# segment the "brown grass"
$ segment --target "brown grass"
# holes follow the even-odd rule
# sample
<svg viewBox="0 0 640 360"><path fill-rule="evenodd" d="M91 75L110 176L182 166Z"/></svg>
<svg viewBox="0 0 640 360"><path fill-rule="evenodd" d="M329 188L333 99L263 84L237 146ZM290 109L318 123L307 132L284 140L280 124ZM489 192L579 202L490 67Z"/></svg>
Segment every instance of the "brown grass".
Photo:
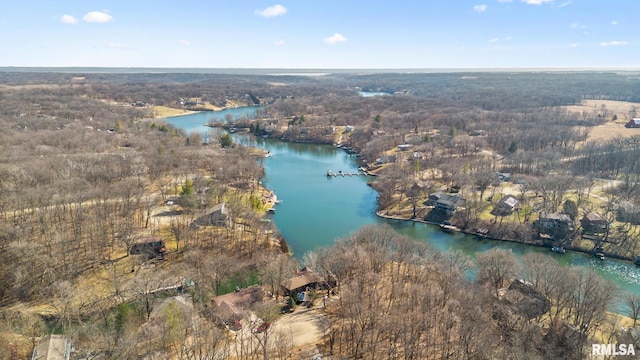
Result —
<svg viewBox="0 0 640 360"><path fill-rule="evenodd" d="M640 112L640 103L606 100L584 100L581 105L575 105L562 107L568 111L591 115L600 115L609 121L603 125L597 126L592 128L587 140L602 142L616 138L626 137L640 135L640 129L628 129L623 126L631 119L634 109ZM612 120L614 115L618 118L614 123Z"/></svg>

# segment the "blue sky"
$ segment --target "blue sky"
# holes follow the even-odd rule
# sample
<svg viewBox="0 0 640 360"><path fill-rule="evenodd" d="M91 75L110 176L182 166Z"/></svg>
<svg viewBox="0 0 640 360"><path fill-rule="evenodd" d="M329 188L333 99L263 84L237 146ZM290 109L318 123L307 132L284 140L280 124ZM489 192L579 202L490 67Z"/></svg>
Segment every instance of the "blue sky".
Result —
<svg viewBox="0 0 640 360"><path fill-rule="evenodd" d="M225 68L550 68L561 67L640 68L640 32L638 28L639 0L419 0L405 1L353 0L231 1L197 0L186 2L155 0L112 0L106 1L82 0L7 0L0 3L0 66L184 67Z"/></svg>

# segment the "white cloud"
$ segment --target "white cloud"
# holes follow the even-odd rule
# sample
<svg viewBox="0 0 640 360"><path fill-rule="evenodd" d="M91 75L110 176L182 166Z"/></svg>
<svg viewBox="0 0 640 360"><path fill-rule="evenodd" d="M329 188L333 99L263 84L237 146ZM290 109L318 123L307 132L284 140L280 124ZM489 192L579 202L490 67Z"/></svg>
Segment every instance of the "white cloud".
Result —
<svg viewBox="0 0 640 360"><path fill-rule="evenodd" d="M183 40L179 40L179 44L184 45L182 46L187 46L191 45L191 42L189 40L181 39Z"/></svg>
<svg viewBox="0 0 640 360"><path fill-rule="evenodd" d="M512 2L512 0L498 0L499 3L508 3Z"/></svg>
<svg viewBox="0 0 640 360"><path fill-rule="evenodd" d="M83 20L87 22L102 23L104 23L109 22L113 20L112 16L104 12L96 11L92 11L83 16Z"/></svg>
<svg viewBox="0 0 640 360"><path fill-rule="evenodd" d="M115 42L109 42L108 44L107 42L107 47L112 48L116 48L123 49L128 48L128 46L124 44Z"/></svg>
<svg viewBox="0 0 640 360"><path fill-rule="evenodd" d="M573 43L569 46L573 48L579 47L580 44L578 43Z"/></svg>
<svg viewBox="0 0 640 360"><path fill-rule="evenodd" d="M482 12L486 11L487 7L487 5L483 4L481 5L477 5L472 8L477 12Z"/></svg>
<svg viewBox="0 0 640 360"><path fill-rule="evenodd" d="M628 42L626 41L612 41L608 42L601 42L600 45L603 46L624 46L628 44Z"/></svg>
<svg viewBox="0 0 640 360"><path fill-rule="evenodd" d="M560 4L555 7L559 8L562 8L568 6L572 4L572 1L570 0L569 1L565 1L565 2Z"/></svg>
<svg viewBox="0 0 640 360"><path fill-rule="evenodd" d="M513 37L512 36L508 36L503 39L506 41L511 41Z"/></svg>
<svg viewBox="0 0 640 360"><path fill-rule="evenodd" d="M284 40L278 40L274 42L275 47L276 46L280 46L284 45L285 41L284 43Z"/></svg>
<svg viewBox="0 0 640 360"><path fill-rule="evenodd" d="M616 20L612 20L614 21L611 21L611 24L615 26L619 24L618 23Z"/></svg>
<svg viewBox="0 0 640 360"><path fill-rule="evenodd" d="M60 19L60 20L62 23L71 24L75 24L79 21L76 18L70 15L64 14Z"/></svg>
<svg viewBox="0 0 640 360"><path fill-rule="evenodd" d="M491 43L495 43L499 41L499 39L497 38L492 38L487 42Z"/></svg>
<svg viewBox="0 0 640 360"><path fill-rule="evenodd" d="M276 4L276 5L268 7L264 9L255 11L255 14L261 16L265 18L269 18L279 16L281 16L287 13L287 9L283 6L279 4Z"/></svg>
<svg viewBox="0 0 640 360"><path fill-rule="evenodd" d="M588 26L575 22L571 25L571 28L578 29L584 29Z"/></svg>
<svg viewBox="0 0 640 360"><path fill-rule="evenodd" d="M324 39L323 40L326 44L330 44L331 45L342 42L346 42L348 40L344 36L338 33L335 33L335 34L331 36Z"/></svg>
<svg viewBox="0 0 640 360"><path fill-rule="evenodd" d="M554 1L552 0L520 0L523 2L530 5L540 5L546 3L551 3Z"/></svg>

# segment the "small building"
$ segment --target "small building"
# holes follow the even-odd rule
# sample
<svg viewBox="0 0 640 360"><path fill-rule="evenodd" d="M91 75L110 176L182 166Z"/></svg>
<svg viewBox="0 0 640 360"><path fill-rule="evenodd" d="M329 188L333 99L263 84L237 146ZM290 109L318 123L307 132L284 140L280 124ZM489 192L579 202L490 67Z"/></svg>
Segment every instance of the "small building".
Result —
<svg viewBox="0 0 640 360"><path fill-rule="evenodd" d="M511 173L497 172L496 175L499 180L503 182L507 182L511 181L512 177L512 175Z"/></svg>
<svg viewBox="0 0 640 360"><path fill-rule="evenodd" d="M548 235L549 238L553 240L560 240L565 238L574 230L572 221L568 214L548 213L540 212L538 220L534 223L539 233Z"/></svg>
<svg viewBox="0 0 640 360"><path fill-rule="evenodd" d="M498 216L504 216L509 215L516 211L520 209L520 201L512 195L506 195L499 200L495 205L491 213Z"/></svg>
<svg viewBox="0 0 640 360"><path fill-rule="evenodd" d="M402 145L398 145L398 150L401 151L406 151L412 148L413 148L414 145L410 144L400 144Z"/></svg>
<svg viewBox="0 0 640 360"><path fill-rule="evenodd" d="M161 237L148 237L146 238L141 238L138 242L134 243L129 251L130 255L141 255L146 256L147 259L164 259L166 251L165 245Z"/></svg>
<svg viewBox="0 0 640 360"><path fill-rule="evenodd" d="M62 335L56 335L52 334L41 339L34 349L30 360L69 360L73 349L69 340Z"/></svg>
<svg viewBox="0 0 640 360"><path fill-rule="evenodd" d="M640 208L628 201L623 201L618 204L617 213L617 220L623 222L628 222L634 224L640 224Z"/></svg>
<svg viewBox="0 0 640 360"><path fill-rule="evenodd" d="M640 118L632 118L629 122L625 124L625 127L628 128L640 128Z"/></svg>
<svg viewBox="0 0 640 360"><path fill-rule="evenodd" d="M583 231L583 233L592 234L599 234L606 233L609 228L609 224L602 216L597 213L593 212L589 212L581 219L581 223Z"/></svg>
<svg viewBox="0 0 640 360"><path fill-rule="evenodd" d="M428 204L434 206L436 210L437 210L451 214L455 212L459 208L466 206L466 201L461 195L457 194L449 194L442 192L438 192L430 195L429 196Z"/></svg>
<svg viewBox="0 0 640 360"><path fill-rule="evenodd" d="M396 161L396 156L394 155L382 155L380 158L376 159L376 164L382 165L380 164L395 163Z"/></svg>
<svg viewBox="0 0 640 360"><path fill-rule="evenodd" d="M205 211L206 215L201 216L192 222L191 227L209 226L225 226L227 227L231 225L231 219L228 210L225 206L224 202L214 206L210 208Z"/></svg>

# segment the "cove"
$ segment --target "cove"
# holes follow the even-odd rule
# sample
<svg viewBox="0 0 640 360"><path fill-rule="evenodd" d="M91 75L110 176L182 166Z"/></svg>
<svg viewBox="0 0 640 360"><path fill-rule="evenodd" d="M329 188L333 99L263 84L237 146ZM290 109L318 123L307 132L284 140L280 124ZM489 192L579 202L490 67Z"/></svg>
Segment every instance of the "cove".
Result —
<svg viewBox="0 0 640 360"><path fill-rule="evenodd" d="M295 257L300 258L307 252L321 246L328 246L338 238L345 237L367 224L387 223L399 232L420 241L424 241L434 248L443 251L456 250L473 257L478 253L497 247L511 249L519 257L532 252L540 252L548 254L565 266L590 268L617 285L622 292L640 293L640 270L631 263L610 259L600 261L589 255L571 252L556 254L545 248L504 241L478 240L473 236L457 233L443 233L438 226L414 222L382 219L376 216L376 192L365 184L372 179L360 176L341 176L330 178L326 176L327 170L348 172L356 170L358 165L354 156L328 145L289 143L247 135L234 135L234 141L249 146L255 146L269 151L274 155L264 159L265 177L262 184L274 191L282 202L271 217L292 251ZM166 119L173 125L189 131L210 131L203 124L209 121L202 121L197 125L186 129L183 125L192 122L188 119L192 114Z"/></svg>

